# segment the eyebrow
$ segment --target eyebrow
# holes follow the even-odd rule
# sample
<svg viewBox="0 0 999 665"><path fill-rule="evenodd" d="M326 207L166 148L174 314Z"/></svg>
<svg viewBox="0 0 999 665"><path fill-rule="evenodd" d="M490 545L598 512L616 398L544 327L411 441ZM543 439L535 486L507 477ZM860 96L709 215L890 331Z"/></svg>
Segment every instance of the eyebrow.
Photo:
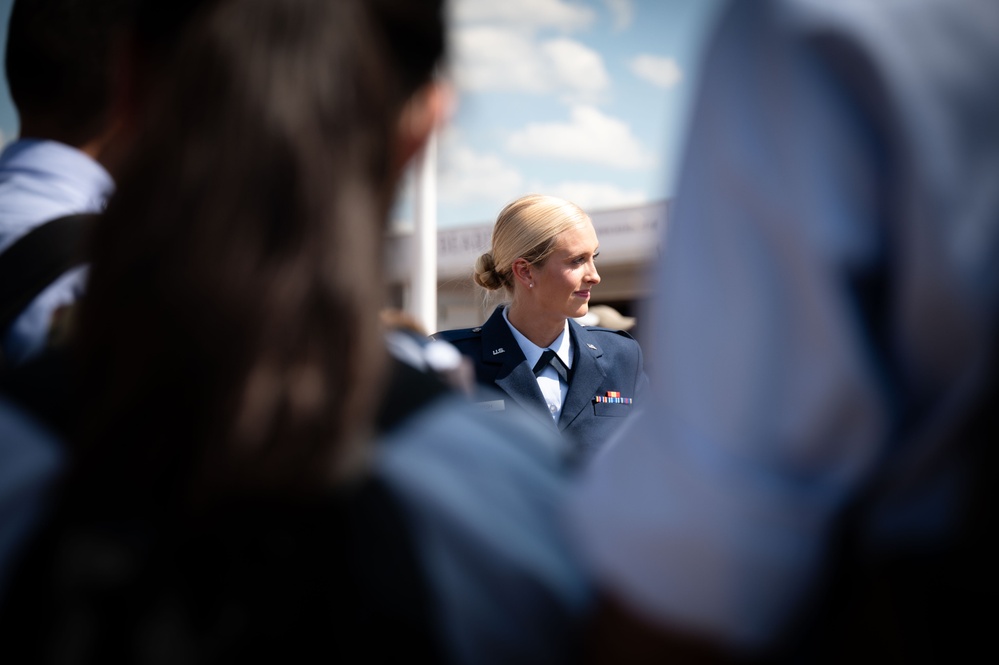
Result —
<svg viewBox="0 0 999 665"><path fill-rule="evenodd" d="M593 252L585 251L579 252L569 255L568 260L573 260L589 255L595 256L599 255L600 251L599 246L592 251Z"/></svg>

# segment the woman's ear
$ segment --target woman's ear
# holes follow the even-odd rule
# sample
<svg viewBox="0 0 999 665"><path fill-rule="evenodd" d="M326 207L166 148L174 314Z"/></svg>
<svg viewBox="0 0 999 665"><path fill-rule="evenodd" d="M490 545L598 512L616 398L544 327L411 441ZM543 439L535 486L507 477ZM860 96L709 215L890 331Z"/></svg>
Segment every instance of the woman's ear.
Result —
<svg viewBox="0 0 999 665"><path fill-rule="evenodd" d="M415 92L404 107L398 121L395 150L395 164L397 172L401 172L414 156L422 149L433 132L450 118L453 101L453 91L448 83L434 79Z"/></svg>
<svg viewBox="0 0 999 665"><path fill-rule="evenodd" d="M533 271L533 266L525 258L518 258L513 263L511 267L514 278L526 288L533 288L534 284Z"/></svg>

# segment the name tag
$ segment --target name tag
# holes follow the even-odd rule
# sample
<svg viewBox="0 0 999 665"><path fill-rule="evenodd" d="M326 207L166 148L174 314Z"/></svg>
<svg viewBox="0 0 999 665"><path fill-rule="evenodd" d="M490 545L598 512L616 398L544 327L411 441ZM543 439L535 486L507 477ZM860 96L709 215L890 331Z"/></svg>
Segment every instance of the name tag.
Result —
<svg viewBox="0 0 999 665"><path fill-rule="evenodd" d="M478 402L477 405L481 408L486 411L501 411L505 410L505 405L504 400L494 400L490 401Z"/></svg>

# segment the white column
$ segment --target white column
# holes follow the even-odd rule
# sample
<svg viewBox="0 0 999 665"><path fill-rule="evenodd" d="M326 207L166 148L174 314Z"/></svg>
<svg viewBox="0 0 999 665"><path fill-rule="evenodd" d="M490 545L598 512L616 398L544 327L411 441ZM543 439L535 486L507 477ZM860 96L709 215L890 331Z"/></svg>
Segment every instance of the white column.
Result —
<svg viewBox="0 0 999 665"><path fill-rule="evenodd" d="M436 179L437 143L435 132L429 138L417 161L414 176L414 219L412 272L410 282L409 311L429 334L437 331L437 187Z"/></svg>

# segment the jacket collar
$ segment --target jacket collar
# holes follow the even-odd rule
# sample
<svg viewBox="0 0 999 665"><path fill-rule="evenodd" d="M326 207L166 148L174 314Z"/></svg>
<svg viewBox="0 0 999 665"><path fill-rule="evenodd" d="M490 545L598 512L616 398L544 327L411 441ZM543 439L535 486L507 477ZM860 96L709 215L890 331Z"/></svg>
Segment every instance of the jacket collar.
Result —
<svg viewBox="0 0 999 665"><path fill-rule="evenodd" d="M590 404L606 378L606 374L601 361L603 352L594 334L570 318L569 328L575 347L575 354L571 380L558 423L560 430L568 427Z"/></svg>
<svg viewBox="0 0 999 665"><path fill-rule="evenodd" d="M547 423L555 424L550 415L544 407L545 401L537 385L536 377L508 326L499 306L482 327L482 362L486 364L499 365L495 381L498 386L529 411L542 413ZM571 424L591 402L607 376L601 360L603 353L596 336L570 318L569 331L574 348L574 357L570 384L558 423L558 429L563 430Z"/></svg>

